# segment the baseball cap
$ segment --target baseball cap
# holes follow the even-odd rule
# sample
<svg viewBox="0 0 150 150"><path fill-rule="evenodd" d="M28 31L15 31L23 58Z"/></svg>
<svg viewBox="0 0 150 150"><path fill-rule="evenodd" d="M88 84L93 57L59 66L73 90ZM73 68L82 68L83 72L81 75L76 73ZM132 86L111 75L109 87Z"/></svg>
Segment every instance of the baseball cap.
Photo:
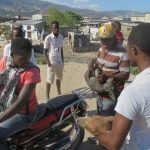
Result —
<svg viewBox="0 0 150 150"><path fill-rule="evenodd" d="M99 36L101 39L112 38L113 38L115 34L115 30L111 23L106 23L102 24L99 28Z"/></svg>

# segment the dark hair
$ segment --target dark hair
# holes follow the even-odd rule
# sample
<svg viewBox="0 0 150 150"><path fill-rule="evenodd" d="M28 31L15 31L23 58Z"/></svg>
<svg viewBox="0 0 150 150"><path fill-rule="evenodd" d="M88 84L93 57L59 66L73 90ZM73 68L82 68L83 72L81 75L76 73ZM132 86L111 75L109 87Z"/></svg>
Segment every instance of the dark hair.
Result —
<svg viewBox="0 0 150 150"><path fill-rule="evenodd" d="M150 56L150 23L142 23L137 26L135 28L134 26L128 38L128 44L130 45L134 44L139 47L139 49L149 56Z"/></svg>
<svg viewBox="0 0 150 150"><path fill-rule="evenodd" d="M11 44L11 50L12 54L17 55L23 55L28 53L31 54L32 48L32 47L31 43L29 39L26 39L22 37L17 37L14 39L12 39Z"/></svg>
<svg viewBox="0 0 150 150"><path fill-rule="evenodd" d="M116 23L121 31L121 23L118 21L114 21L113 25L114 23L115 25Z"/></svg>
<svg viewBox="0 0 150 150"><path fill-rule="evenodd" d="M17 37L24 37L24 33L22 29L23 28L18 27L14 27L12 30L11 37L13 36L13 31L16 30L18 31Z"/></svg>
<svg viewBox="0 0 150 150"><path fill-rule="evenodd" d="M51 27L53 24L57 24L55 25L59 26L59 22L55 20L51 22Z"/></svg>

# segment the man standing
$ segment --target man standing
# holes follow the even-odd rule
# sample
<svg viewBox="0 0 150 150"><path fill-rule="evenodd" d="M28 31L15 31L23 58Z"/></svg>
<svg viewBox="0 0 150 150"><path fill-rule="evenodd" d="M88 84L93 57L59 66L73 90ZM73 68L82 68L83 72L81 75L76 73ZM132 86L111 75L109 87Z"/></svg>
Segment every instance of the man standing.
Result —
<svg viewBox="0 0 150 150"><path fill-rule="evenodd" d="M129 36L128 41L127 50L130 61L133 67L134 66L138 66L140 72L136 77L134 81L126 88L124 89L118 99L118 101L116 107L115 106L116 114L113 123L112 130L107 132L106 134L102 134L96 138L99 140L100 144L104 146L110 150L118 150L122 147L123 150L149 150L150 148L150 41L150 23L141 23L141 24L133 28ZM129 131L130 138L128 142L124 143L125 140Z"/></svg>
<svg viewBox="0 0 150 150"><path fill-rule="evenodd" d="M63 55L63 47L62 49L63 41L63 37L59 32L59 23L56 21L52 21L51 26L52 33L48 35L45 39L44 44L45 54L47 62L47 75L46 92L46 98L47 100L51 97L49 96L50 92L51 84L55 83L54 82L55 76L56 74L56 80L57 94L60 95L61 95L61 81L63 77L64 60Z"/></svg>
<svg viewBox="0 0 150 150"><path fill-rule="evenodd" d="M24 33L21 27L14 27L12 30L11 35L10 33L11 39L12 40L18 37L24 37ZM11 43L7 44L4 48L4 50L3 57L7 56L7 59L11 59L10 55L11 53ZM32 54L31 52L30 62L36 65L36 61L34 51L32 47Z"/></svg>

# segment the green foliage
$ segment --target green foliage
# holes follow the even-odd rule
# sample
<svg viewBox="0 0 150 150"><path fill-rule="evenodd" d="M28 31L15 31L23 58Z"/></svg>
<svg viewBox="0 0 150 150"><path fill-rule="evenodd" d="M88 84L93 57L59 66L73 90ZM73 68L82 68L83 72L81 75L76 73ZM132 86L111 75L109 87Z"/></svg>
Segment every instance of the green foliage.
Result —
<svg viewBox="0 0 150 150"><path fill-rule="evenodd" d="M47 64L47 62L45 56L40 54L37 54L36 57L37 64L41 64L39 65L43 64Z"/></svg>
<svg viewBox="0 0 150 150"><path fill-rule="evenodd" d="M49 8L48 12L49 16L47 21L49 25L50 25L53 20L55 20L59 21L60 25L63 26L76 26L82 19L83 18L79 15L70 11L61 12L54 8Z"/></svg>
<svg viewBox="0 0 150 150"><path fill-rule="evenodd" d="M140 72L139 71L138 67L132 67L131 66L130 71L132 74L136 75Z"/></svg>
<svg viewBox="0 0 150 150"><path fill-rule="evenodd" d="M11 30L11 27L8 25L2 24L4 25L0 25L0 36L2 36L7 39L9 38Z"/></svg>
<svg viewBox="0 0 150 150"><path fill-rule="evenodd" d="M75 25L79 24L82 19L83 18L79 15L70 11L66 11L64 14L66 18L66 23L69 25Z"/></svg>

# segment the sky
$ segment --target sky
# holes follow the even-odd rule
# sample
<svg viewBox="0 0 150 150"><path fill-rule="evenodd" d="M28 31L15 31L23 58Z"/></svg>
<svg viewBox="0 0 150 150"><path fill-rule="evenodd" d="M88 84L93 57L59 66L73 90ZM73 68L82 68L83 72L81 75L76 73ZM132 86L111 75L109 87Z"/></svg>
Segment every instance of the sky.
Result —
<svg viewBox="0 0 150 150"><path fill-rule="evenodd" d="M52 2L54 3L66 5L70 7L75 7L87 9L92 9L98 11L115 10L128 10L137 11L150 12L150 0L44 0L47 1Z"/></svg>

